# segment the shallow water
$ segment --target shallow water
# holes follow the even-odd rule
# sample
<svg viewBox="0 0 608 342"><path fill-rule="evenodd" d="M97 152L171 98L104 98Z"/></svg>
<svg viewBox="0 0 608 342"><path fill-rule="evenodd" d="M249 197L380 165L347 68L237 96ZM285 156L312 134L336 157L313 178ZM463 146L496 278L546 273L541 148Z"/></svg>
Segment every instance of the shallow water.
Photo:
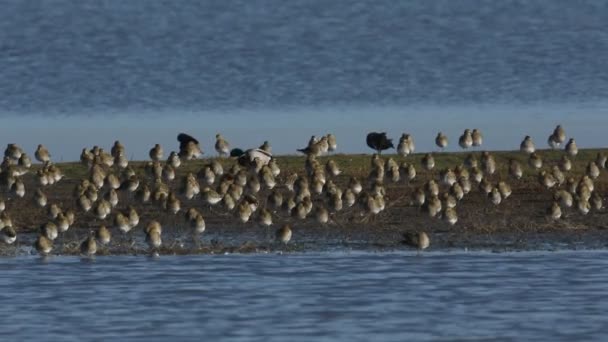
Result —
<svg viewBox="0 0 608 342"><path fill-rule="evenodd" d="M157 259L124 256L98 257L91 261L70 257L53 257L44 261L36 257L0 258L0 300L5 319L0 326L0 333L15 340L59 340L70 341L115 339L133 341L165 340L174 336L180 340L221 339L235 340L284 341L286 336L295 341L323 340L362 341L501 339L601 340L605 335L606 318L604 304L608 299L605 289L608 251L560 251L550 252L490 253L486 252L411 253L335 252L275 255L163 256Z"/></svg>

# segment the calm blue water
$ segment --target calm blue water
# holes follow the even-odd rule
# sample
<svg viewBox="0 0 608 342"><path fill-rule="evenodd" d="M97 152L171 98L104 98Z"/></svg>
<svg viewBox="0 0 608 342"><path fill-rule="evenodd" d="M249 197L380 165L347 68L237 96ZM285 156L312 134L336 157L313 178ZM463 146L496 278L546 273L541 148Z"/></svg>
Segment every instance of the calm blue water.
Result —
<svg viewBox="0 0 608 342"><path fill-rule="evenodd" d="M116 139L121 139L135 158L144 158L155 141L176 150L175 133L185 130L197 136L210 153L215 134L221 131L235 146L250 147L269 139L278 153L294 153L312 134L337 133L341 152L367 152L363 137L368 130L385 130L395 137L406 131L416 136L419 150L434 149L433 139L439 129L456 139L464 128L475 126L486 132L486 149L516 149L523 136L531 135L542 145L553 127L561 122L581 146L604 146L602 126L607 123L608 70L603 57L608 55L608 1L448 1L277 1L156 1L40 0L36 1L1 1L0 22L0 117L5 122L0 130L3 141L19 143L29 151L42 141L62 160L77 160L81 147L97 144L107 147Z"/></svg>
<svg viewBox="0 0 608 342"><path fill-rule="evenodd" d="M0 259L0 299L5 320L0 326L0 334L13 340L59 340L66 341L101 340L191 340L284 341L337 340L342 341L465 340L603 340L608 319L605 314L607 252L577 252L463 253L424 253L418 256L412 253L338 253L279 255L247 255L162 257L156 260L143 257L97 257L92 263L72 257L56 257L44 262L35 257Z"/></svg>

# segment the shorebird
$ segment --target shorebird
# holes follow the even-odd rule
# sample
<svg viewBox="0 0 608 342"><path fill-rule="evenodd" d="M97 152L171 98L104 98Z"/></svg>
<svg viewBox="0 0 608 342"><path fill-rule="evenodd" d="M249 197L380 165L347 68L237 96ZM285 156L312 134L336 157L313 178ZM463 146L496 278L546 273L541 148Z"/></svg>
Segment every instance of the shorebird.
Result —
<svg viewBox="0 0 608 342"><path fill-rule="evenodd" d="M276 159L271 159L267 165L270 169L274 177L278 177L280 175L281 171L276 161Z"/></svg>
<svg viewBox="0 0 608 342"><path fill-rule="evenodd" d="M354 177L351 177L348 184L348 188L356 195L358 195L362 190L362 186L358 178L353 176Z"/></svg>
<svg viewBox="0 0 608 342"><path fill-rule="evenodd" d="M58 235L58 231L57 227L54 223L49 221L41 226L41 232L44 236L50 240L54 240L56 239Z"/></svg>
<svg viewBox="0 0 608 342"><path fill-rule="evenodd" d="M573 203L573 197L571 193L565 190L557 190L554 194L553 199L561 204L561 206L568 207L566 208L572 207Z"/></svg>
<svg viewBox="0 0 608 342"><path fill-rule="evenodd" d="M94 236L94 232L91 232L90 236L89 236L81 243L80 248L80 254L88 257L91 257L95 255L97 251L97 244Z"/></svg>
<svg viewBox="0 0 608 342"><path fill-rule="evenodd" d="M40 207L45 207L47 204L47 197L42 190L43 189L38 188L35 192L33 197L35 204L39 206Z"/></svg>
<svg viewBox="0 0 608 342"><path fill-rule="evenodd" d="M550 220L557 220L561 218L562 216L562 211L558 203L557 202L553 202L551 206L548 208L547 213L547 218Z"/></svg>
<svg viewBox="0 0 608 342"><path fill-rule="evenodd" d="M275 235L277 241L286 244L291 240L292 234L291 226L288 224L284 224L281 228L277 230Z"/></svg>
<svg viewBox="0 0 608 342"><path fill-rule="evenodd" d="M432 179L430 179L430 180L426 182L424 186L427 193L431 195L436 196L439 194L439 187L437 183Z"/></svg>
<svg viewBox="0 0 608 342"><path fill-rule="evenodd" d="M443 219L451 225L455 225L457 223L458 219L457 213L455 209L453 208L446 208L446 209L443 214Z"/></svg>
<svg viewBox="0 0 608 342"><path fill-rule="evenodd" d="M465 129L464 133L460 136L459 141L459 146L464 149L467 149L471 147L473 143L473 140L471 132L469 129Z"/></svg>
<svg viewBox="0 0 608 342"><path fill-rule="evenodd" d="M430 244L430 240L428 236L425 232L405 232L403 235L403 243L411 247L421 250L428 248Z"/></svg>
<svg viewBox="0 0 608 342"><path fill-rule="evenodd" d="M495 205L499 205L502 201L502 196L499 190L497 190L499 189L494 187L488 195L491 202Z"/></svg>
<svg viewBox="0 0 608 342"><path fill-rule="evenodd" d="M106 192L105 196L104 194L104 199L110 203L112 207L116 207L118 203L119 200L118 195L115 189L111 188Z"/></svg>
<svg viewBox="0 0 608 342"><path fill-rule="evenodd" d="M216 134L216 138L215 149L219 156L222 157L227 156L230 152L230 145L227 140L222 137L220 133Z"/></svg>
<svg viewBox="0 0 608 342"><path fill-rule="evenodd" d="M512 193L512 191L511 187L507 183L503 181L499 181L497 185L497 187L500 193L503 200L507 199Z"/></svg>
<svg viewBox="0 0 608 342"><path fill-rule="evenodd" d="M525 137L523 140L520 145L520 151L529 154L531 154L535 152L535 146L530 136L525 136Z"/></svg>
<svg viewBox="0 0 608 342"><path fill-rule="evenodd" d="M585 175L583 175L580 182L588 187L590 191L594 191L595 189L595 187L593 181L589 176Z"/></svg>
<svg viewBox="0 0 608 342"><path fill-rule="evenodd" d="M180 158L184 158L186 160L191 160L202 157L204 153L202 149L199 144L191 141L182 146L184 147L180 146L180 150L178 154Z"/></svg>
<svg viewBox="0 0 608 342"><path fill-rule="evenodd" d="M149 155L152 161L158 162L159 161L163 158L163 150L160 144L155 144L155 146L149 151Z"/></svg>
<svg viewBox="0 0 608 342"><path fill-rule="evenodd" d="M70 224L69 220L63 213L59 213L56 218L55 221L57 227L59 232L64 232L68 230L70 226Z"/></svg>
<svg viewBox="0 0 608 342"><path fill-rule="evenodd" d="M575 142L574 138L570 138L568 142L565 146L565 150L567 154L573 157L577 155L578 153L578 148Z"/></svg>
<svg viewBox="0 0 608 342"><path fill-rule="evenodd" d="M427 170L427 171L431 171L435 166L435 162L433 157L430 153L426 153L428 154L425 154L421 160L421 161L423 168Z"/></svg>
<svg viewBox="0 0 608 342"><path fill-rule="evenodd" d="M272 225L272 214L265 208L263 208L259 211L258 216L258 221L260 225L265 226L267 227Z"/></svg>
<svg viewBox="0 0 608 342"><path fill-rule="evenodd" d="M349 188L348 188L343 192L342 196L342 200L343 202L347 207L351 207L355 204L356 200L356 196L354 192Z"/></svg>
<svg viewBox="0 0 608 342"><path fill-rule="evenodd" d="M482 193L486 195L490 194L493 188L493 185L487 180L489 179L483 178L479 183L479 189Z"/></svg>
<svg viewBox="0 0 608 342"><path fill-rule="evenodd" d="M465 195L469 193L471 190L472 186L470 181L469 178L459 177L458 182L458 183L461 187L463 192Z"/></svg>
<svg viewBox="0 0 608 342"><path fill-rule="evenodd" d="M440 213L442 209L442 205L441 201L438 197L437 195L431 195L423 206L423 210L424 208L428 213L430 217L435 217Z"/></svg>
<svg viewBox="0 0 608 342"><path fill-rule="evenodd" d="M206 227L205 221L201 213L197 213L192 217L189 220L191 228L193 229L195 234L201 234L205 231Z"/></svg>
<svg viewBox="0 0 608 342"><path fill-rule="evenodd" d="M469 168L477 167L478 166L478 162L476 158L473 154L468 154L470 155L467 155L464 161L464 165Z"/></svg>
<svg viewBox="0 0 608 342"><path fill-rule="evenodd" d="M335 161L333 160L328 160L326 164L326 169L327 173L334 177L336 177L342 173L342 172Z"/></svg>
<svg viewBox="0 0 608 342"><path fill-rule="evenodd" d="M170 165L169 164L165 164L164 168L163 166L162 175L164 180L165 178L165 181L170 182L174 180L176 175L174 168Z"/></svg>
<svg viewBox="0 0 608 342"><path fill-rule="evenodd" d="M126 216L121 212L117 212L115 215L114 220L114 225L116 228L124 233L128 233L131 229L131 225L129 223L128 217Z"/></svg>
<svg viewBox="0 0 608 342"><path fill-rule="evenodd" d="M585 215L587 215L589 212L591 208L591 207L590 203L586 200L582 198L578 198L580 199L577 199L577 208L580 214Z"/></svg>
<svg viewBox="0 0 608 342"><path fill-rule="evenodd" d="M448 145L448 139L446 135L441 132L439 132L436 137L435 140L436 145L443 151Z"/></svg>
<svg viewBox="0 0 608 342"><path fill-rule="evenodd" d="M221 202L221 203L226 210L231 211L236 207L236 202L235 200L230 193L227 193L223 195Z"/></svg>
<svg viewBox="0 0 608 342"><path fill-rule="evenodd" d="M306 148L298 149L296 150L308 156L313 156L315 157L321 155L321 147L316 143L313 144L306 147Z"/></svg>
<svg viewBox="0 0 608 342"><path fill-rule="evenodd" d="M440 171L440 177L441 183L449 187L451 187L457 180L456 174L449 168L443 169L445 170Z"/></svg>
<svg viewBox="0 0 608 342"><path fill-rule="evenodd" d="M456 182L451 186L449 190L450 194L454 196L458 201L462 200L465 194L463 189L459 182Z"/></svg>
<svg viewBox="0 0 608 342"><path fill-rule="evenodd" d="M25 153L22 153L22 154L18 161L18 165L25 168L30 168L32 164L30 157Z"/></svg>
<svg viewBox="0 0 608 342"><path fill-rule="evenodd" d="M320 205L316 207L315 211L315 215L317 222L321 224L325 224L328 222L329 218L329 212L322 206Z"/></svg>
<svg viewBox="0 0 608 342"><path fill-rule="evenodd" d="M520 163L514 159L510 159L509 164L509 175L518 180L522 178L523 174L523 170Z"/></svg>
<svg viewBox="0 0 608 342"><path fill-rule="evenodd" d="M330 211L333 212L337 212L342 210L343 208L343 202L342 198L343 194L341 190L340 191L336 191L329 194L328 206ZM354 199L353 198L353 203L350 205L354 204Z"/></svg>
<svg viewBox="0 0 608 342"><path fill-rule="evenodd" d="M54 203L50 204L47 210L47 214L50 220L51 219L56 219L56 218L60 212L61 213L62 211L58 204Z"/></svg>
<svg viewBox="0 0 608 342"><path fill-rule="evenodd" d="M326 135L328 146L328 151L331 152L335 151L337 148L337 141L335 135L334 135L330 133Z"/></svg>
<svg viewBox="0 0 608 342"><path fill-rule="evenodd" d="M263 167L261 171L262 184L263 184L265 188L271 190L275 187L277 183L275 178L273 175L271 170L267 167Z"/></svg>
<svg viewBox="0 0 608 342"><path fill-rule="evenodd" d="M25 186L23 182L20 178L17 178L11 187L11 190L16 196L20 198L24 197L25 193Z"/></svg>
<svg viewBox="0 0 608 342"><path fill-rule="evenodd" d="M541 169L543 164L543 162L540 156L535 153L531 153L529 156L528 163L531 168L536 169Z"/></svg>
<svg viewBox="0 0 608 342"><path fill-rule="evenodd" d="M124 156L126 152L124 145L118 140L116 140L113 145L110 152L111 152L111 154L115 159L122 155Z"/></svg>
<svg viewBox="0 0 608 342"><path fill-rule="evenodd" d="M145 185L139 187L135 194L135 196L136 200L142 203L146 203L150 200L151 196L151 191L147 184L143 184Z"/></svg>
<svg viewBox="0 0 608 342"><path fill-rule="evenodd" d="M480 130L475 128L475 130L474 128L471 135L472 137L472 146L474 147L478 147L482 145L483 140L483 136Z"/></svg>
<svg viewBox="0 0 608 342"><path fill-rule="evenodd" d="M118 189L129 191L127 192L132 193L134 192L139 188L140 182L139 178L135 175L130 175L126 180L122 182Z"/></svg>
<svg viewBox="0 0 608 342"><path fill-rule="evenodd" d="M7 226L0 230L0 234L3 242L7 244L11 244L15 242L17 237L15 229L11 226Z"/></svg>
<svg viewBox="0 0 608 342"><path fill-rule="evenodd" d="M592 189L591 191L587 185L583 183L579 183L576 193L579 199L583 201L588 201L591 197Z"/></svg>
<svg viewBox="0 0 608 342"><path fill-rule="evenodd" d="M481 161L481 165L483 170L485 174L490 175L494 174L494 173L496 169L496 163L494 158L489 152L485 151L482 154Z"/></svg>
<svg viewBox="0 0 608 342"><path fill-rule="evenodd" d="M594 191L590 200L592 207L594 210L599 211L603 209L603 200L601 196L595 191Z"/></svg>
<svg viewBox="0 0 608 342"><path fill-rule="evenodd" d="M593 161L590 161L587 166L586 169L586 175L590 177L591 179L595 179L599 177L600 173L600 169L597 164Z"/></svg>
<svg viewBox="0 0 608 342"><path fill-rule="evenodd" d="M404 157L414 152L411 147L412 147L413 143L413 140L412 140L410 135L404 133L400 138L398 144L397 150L398 154Z"/></svg>
<svg viewBox="0 0 608 342"><path fill-rule="evenodd" d="M95 216L100 220L102 220L106 218L111 212L112 207L110 203L104 199L101 199L97 204L95 208Z"/></svg>
<svg viewBox="0 0 608 342"><path fill-rule="evenodd" d="M385 132L380 133L372 132L367 135L366 140L366 144L371 148L377 151L378 154L381 154L381 151L391 148L394 148L392 141L392 139L388 139Z"/></svg>
<svg viewBox="0 0 608 342"><path fill-rule="evenodd" d="M160 223L157 221L153 220L148 223L145 229L146 238L146 242L147 242L150 248L154 249L160 247L162 243L161 236L162 229Z"/></svg>
<svg viewBox="0 0 608 342"><path fill-rule="evenodd" d="M556 181L558 186L561 186L565 181L565 177L563 173L557 165L554 165L551 170L552 174Z"/></svg>
<svg viewBox="0 0 608 342"><path fill-rule="evenodd" d="M180 142L180 150L178 154L180 158L184 158L186 160L192 160L198 158L200 158L203 154L203 152L201 148L195 140L193 141L189 141L185 143L181 144Z"/></svg>
<svg viewBox="0 0 608 342"><path fill-rule="evenodd" d="M268 141L264 141L262 145L260 145L258 149L260 149L268 153L272 153L272 148L269 142Z"/></svg>
<svg viewBox="0 0 608 342"><path fill-rule="evenodd" d="M395 183L399 182L400 178L400 170L399 166L395 164L391 167L387 169L387 175L392 182Z"/></svg>
<svg viewBox="0 0 608 342"><path fill-rule="evenodd" d="M549 136L548 141L550 147L554 149L559 147L561 144L565 142L566 136L565 130L563 129L561 125L557 125L552 134Z"/></svg>
<svg viewBox="0 0 608 342"><path fill-rule="evenodd" d="M124 153L119 153L118 155L114 157L114 165L116 165L121 169L126 169L128 166L129 162L127 158Z"/></svg>
<svg viewBox="0 0 608 342"><path fill-rule="evenodd" d="M577 190L579 183L575 181L576 180L572 177L569 177L566 181L566 188L570 193L574 194L578 191Z"/></svg>
<svg viewBox="0 0 608 342"><path fill-rule="evenodd" d="M250 149L245 151L239 155L237 160L240 165L247 167L256 166L256 161L262 165L267 165L273 157L272 158L272 154L261 149ZM309 154L309 152L305 152L301 150L300 151L306 154ZM316 153L320 153L318 149L317 149Z"/></svg>
<svg viewBox="0 0 608 342"><path fill-rule="evenodd" d="M293 196L288 196L283 202L282 207L281 205L281 210L283 210L287 215L291 215L293 212L293 210L296 206L295 197Z"/></svg>
<svg viewBox="0 0 608 342"><path fill-rule="evenodd" d="M128 210L127 217L128 215L129 226L132 228L136 227L139 223L139 216L137 212L133 206L128 206Z"/></svg>
<svg viewBox="0 0 608 342"><path fill-rule="evenodd" d="M167 164L171 166L174 169L176 169L180 167L181 165L181 160L177 152L173 151L172 151L169 156L167 160Z"/></svg>
<svg viewBox="0 0 608 342"><path fill-rule="evenodd" d="M282 193L276 190L273 190L269 195L267 201L267 205L275 211L279 210L281 207L283 203L283 197Z"/></svg>
<svg viewBox="0 0 608 342"><path fill-rule="evenodd" d="M250 205L247 202L243 201L238 205L237 212L237 216L240 220L243 224L244 223L248 222L253 212Z"/></svg>
<svg viewBox="0 0 608 342"><path fill-rule="evenodd" d="M596 158L596 163L599 168L603 169L608 167L607 160L608 162L608 157L602 153L600 152L598 152Z"/></svg>
<svg viewBox="0 0 608 342"><path fill-rule="evenodd" d="M554 177L549 173L544 170L539 173L539 183L543 186L548 189L553 188L556 184L557 183Z"/></svg>
<svg viewBox="0 0 608 342"><path fill-rule="evenodd" d="M473 181L479 184L483 179L484 181L484 173L477 167L473 167L470 171L471 177Z"/></svg>
<svg viewBox="0 0 608 342"><path fill-rule="evenodd" d="M34 244L35 249L37 250L39 254L44 255L46 255L50 253L53 247L53 242L44 235L40 234Z"/></svg>
<svg viewBox="0 0 608 342"><path fill-rule="evenodd" d="M5 149L4 156L16 161L20 158L23 152L22 148L17 145L18 144L11 143L7 144L7 148Z"/></svg>
<svg viewBox="0 0 608 342"><path fill-rule="evenodd" d="M458 202L456 198L448 192L441 194L441 198L443 201L442 208L455 208Z"/></svg>
<svg viewBox="0 0 608 342"><path fill-rule="evenodd" d="M106 245L110 243L111 239L111 233L109 229L104 225L100 225L96 232L96 237L97 239L101 244Z"/></svg>
<svg viewBox="0 0 608 342"><path fill-rule="evenodd" d="M572 164L569 158L565 155L563 155L559 162L559 168L564 172L570 171L572 167Z"/></svg>

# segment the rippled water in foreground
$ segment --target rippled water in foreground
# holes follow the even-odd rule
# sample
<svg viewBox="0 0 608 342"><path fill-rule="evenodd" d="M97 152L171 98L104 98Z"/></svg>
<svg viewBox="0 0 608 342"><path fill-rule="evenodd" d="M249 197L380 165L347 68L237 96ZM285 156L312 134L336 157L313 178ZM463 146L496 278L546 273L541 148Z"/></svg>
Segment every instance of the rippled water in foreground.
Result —
<svg viewBox="0 0 608 342"><path fill-rule="evenodd" d="M602 339L608 319L605 315L608 251L563 251L562 252L476 253L394 253L345 252L272 255L181 256L152 259L145 257L98 257L92 262L73 257L53 257L45 262L35 257L0 258L0 299L4 320L0 327L0 334L15 340L167 340L174 336L181 340L286 340L361 340L435 340L500 338L517 340L539 338L557 340Z"/></svg>

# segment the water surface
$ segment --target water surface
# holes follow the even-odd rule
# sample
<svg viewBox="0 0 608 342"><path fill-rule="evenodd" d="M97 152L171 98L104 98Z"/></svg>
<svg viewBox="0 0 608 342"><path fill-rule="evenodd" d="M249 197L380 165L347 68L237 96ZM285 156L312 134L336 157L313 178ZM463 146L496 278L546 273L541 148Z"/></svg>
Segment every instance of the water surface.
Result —
<svg viewBox="0 0 608 342"><path fill-rule="evenodd" d="M163 256L159 259L123 256L98 257L92 262L73 257L55 257L42 261L36 257L0 258L0 297L7 319L0 327L0 333L15 340L61 340L68 341L117 339L128 341L164 340L175 337L180 340L221 339L241 341L327 340L339 341L453 340L501 339L506 340L600 340L604 338L607 319L604 313L607 255L607 251L561 251L547 252L491 253L486 252L412 253L335 252L277 255Z"/></svg>

